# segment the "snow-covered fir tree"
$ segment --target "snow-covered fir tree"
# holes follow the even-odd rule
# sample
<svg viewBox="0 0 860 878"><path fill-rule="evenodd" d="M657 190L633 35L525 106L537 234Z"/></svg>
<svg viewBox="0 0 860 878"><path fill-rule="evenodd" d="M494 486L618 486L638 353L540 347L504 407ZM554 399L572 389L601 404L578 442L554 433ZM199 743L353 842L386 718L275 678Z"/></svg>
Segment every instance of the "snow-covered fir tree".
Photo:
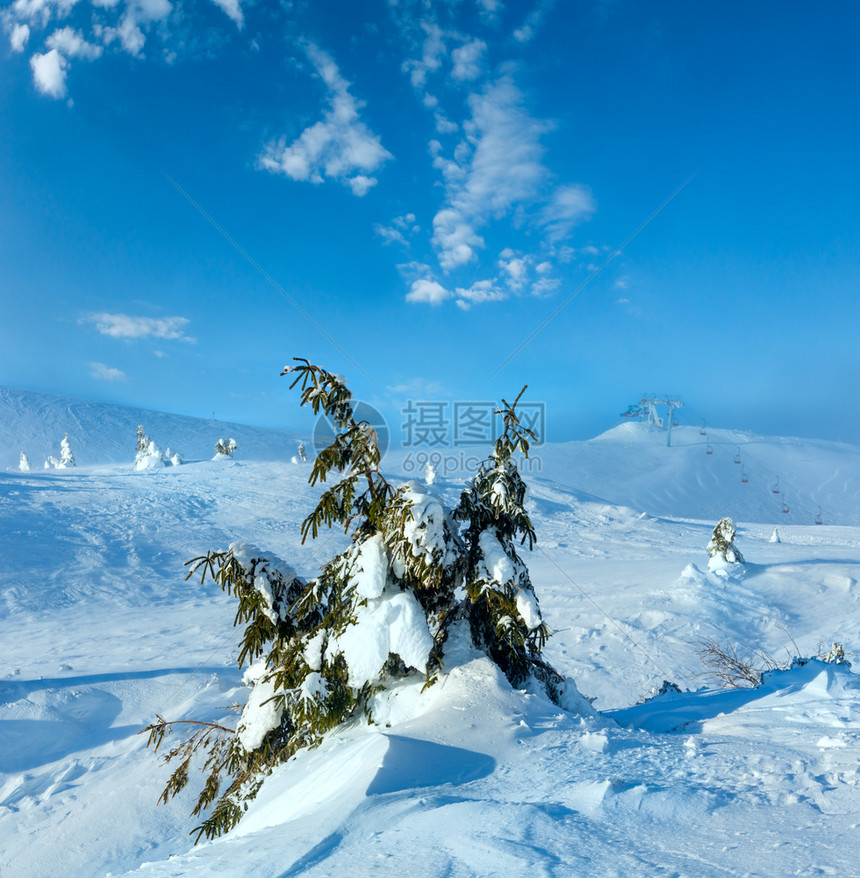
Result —
<svg viewBox="0 0 860 878"><path fill-rule="evenodd" d="M18 468L20 472L30 472L30 464L29 459L25 452L21 451L19 459L19 464Z"/></svg>
<svg viewBox="0 0 860 878"><path fill-rule="evenodd" d="M76 462L68 440L68 434L65 432L61 441L61 446L59 462L56 468L68 468L76 466Z"/></svg>
<svg viewBox="0 0 860 878"><path fill-rule="evenodd" d="M173 466L179 466L184 462L181 454L168 447L164 453L164 459L166 463L170 463Z"/></svg>
<svg viewBox="0 0 860 878"><path fill-rule="evenodd" d="M740 552L734 544L734 539L736 535L736 529L732 518L724 517L717 523L707 547L709 558L709 568L713 569L731 564L742 564L744 560Z"/></svg>
<svg viewBox="0 0 860 878"><path fill-rule="evenodd" d="M775 526L769 538L769 543L780 543L781 541L778 530Z"/></svg>
<svg viewBox="0 0 860 878"><path fill-rule="evenodd" d="M197 829L198 837L215 837L235 825L271 769L302 748L317 745L327 731L356 716L372 717L374 700L396 681L411 677L432 685L441 669L447 642L465 639L495 661L514 686L538 686L557 702L576 690L539 656L548 634L526 567L516 550L516 542L533 545L536 537L524 505L527 490L517 470L516 455L527 455L532 433L518 422L514 404L502 403L503 433L452 511L417 480L395 487L379 472L380 454L374 427L355 418L351 395L342 378L300 359L281 373L295 376L291 387L301 384L301 402L336 425L334 441L315 458L308 482L327 486L301 528L302 540L315 539L323 528L340 527L352 535L350 546L325 564L317 578L304 583L288 565L266 552L240 543L189 562L192 571L211 576L240 602L236 619L246 625L237 660L250 663L243 679L252 690L235 728L186 720L169 722L160 717L149 727L150 743L157 747L175 726L190 730L164 758L180 762L161 797L165 801L187 785L189 764L196 750L205 751L207 776L194 815L213 808Z"/></svg>
<svg viewBox="0 0 860 878"><path fill-rule="evenodd" d="M50 455L46 459L44 463L44 470L57 469L59 466L59 460Z"/></svg>
<svg viewBox="0 0 860 878"><path fill-rule="evenodd" d="M143 426L139 425L136 431L136 451L134 463L134 469L137 471L142 471L154 469L158 469L164 466L164 454L156 443L145 434Z"/></svg>
<svg viewBox="0 0 860 878"><path fill-rule="evenodd" d="M428 487L432 487L436 483L437 475L436 470L432 463L428 460L425 465L425 483Z"/></svg>
<svg viewBox="0 0 860 878"><path fill-rule="evenodd" d="M306 462L308 458L307 457L306 449L304 443L301 441L298 442L297 455L299 462Z"/></svg>
<svg viewBox="0 0 860 878"><path fill-rule="evenodd" d="M238 447L236 442L232 437L225 440L223 438L219 438L215 445L215 455L212 460L227 458L232 458Z"/></svg>

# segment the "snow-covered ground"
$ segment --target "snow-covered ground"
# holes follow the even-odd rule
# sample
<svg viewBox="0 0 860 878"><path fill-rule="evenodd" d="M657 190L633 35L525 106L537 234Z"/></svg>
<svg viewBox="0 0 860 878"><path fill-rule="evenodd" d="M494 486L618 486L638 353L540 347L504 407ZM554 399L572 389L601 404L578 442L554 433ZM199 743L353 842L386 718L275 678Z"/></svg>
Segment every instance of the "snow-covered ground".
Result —
<svg viewBox="0 0 860 878"><path fill-rule="evenodd" d="M528 875L766 876L855 874L860 810L860 677L847 667L817 662L770 675L758 690L717 690L694 651L705 637L765 650L781 661L842 642L847 652L860 652L860 451L854 446L709 430L710 456L697 427L678 428L668 449L663 435L629 423L591 441L539 448L540 470L527 477L538 544L527 560L544 616L554 630L545 656L595 702L565 713L538 695L512 691L489 662L464 650L450 656L446 676L426 693L405 684L377 715L378 724L347 727L273 774L236 831L192 849L194 783L166 807L155 804L169 773L137 733L155 717L224 718L223 708L246 697L235 661L234 603L210 582L184 581L186 560L239 539L267 548L309 576L346 541L336 532L302 547L297 528L313 503L306 465L292 465L295 435L0 390L0 702L0 876L359 875L423 876ZM708 572L705 546L717 519L734 516L747 565L727 575ZM160 444L181 451L192 462L151 472L131 472L137 422ZM45 473L43 456L56 453L66 431L79 467ZM221 435L238 439L236 460L208 460ZM442 474L436 487L451 501L462 484ZM685 691L643 702L666 679ZM409 456L390 452L383 467L397 473ZM34 471L16 472L19 451L28 451Z"/></svg>

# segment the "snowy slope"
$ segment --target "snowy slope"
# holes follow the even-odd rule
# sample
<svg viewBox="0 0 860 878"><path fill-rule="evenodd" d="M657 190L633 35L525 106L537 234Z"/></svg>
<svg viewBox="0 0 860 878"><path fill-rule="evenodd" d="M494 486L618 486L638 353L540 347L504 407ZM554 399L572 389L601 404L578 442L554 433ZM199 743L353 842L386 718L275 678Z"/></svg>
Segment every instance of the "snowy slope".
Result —
<svg viewBox="0 0 860 878"><path fill-rule="evenodd" d="M17 469L20 452L26 452L33 469L40 468L48 455L58 457L61 438L66 432L78 465L133 462L135 450L135 430L140 424L163 451L168 446L188 460L210 459L213 455L215 442L220 438L235 437L239 446L238 458L271 460L288 459L295 453L297 436L292 432L240 425L216 420L195 418L130 407L109 405L0 386L0 469Z"/></svg>
<svg viewBox="0 0 860 878"><path fill-rule="evenodd" d="M824 523L860 525L860 448L828 441L789 438L763 437L739 431L710 428L704 437L696 427L681 426L672 431L672 446L667 448L665 431L649 432L647 424L625 423L592 440L547 446L537 452L553 482L655 515L717 520L727 514L740 521L812 525L820 508ZM783 502L790 511L783 514ZM772 492L778 482L779 494Z"/></svg>
<svg viewBox="0 0 860 878"><path fill-rule="evenodd" d="M148 474L130 472L131 449L110 462L60 472L0 473L0 874L7 878L64 875L454 875L734 875L853 874L856 826L860 823L860 694L853 670L815 663L770 678L760 690L727 693L709 688L693 647L703 637L726 639L787 659L796 649L808 655L838 639L850 653L860 653L860 528L855 520L856 449L835 444L756 439L757 457L795 467L789 482L811 493L834 471L828 510L851 525L798 523L734 511L717 478L694 489L686 481L703 450L696 442L665 450L660 437L625 428L595 441L541 449L542 472L529 480L538 545L527 560L544 615L555 631L545 655L595 702L564 713L537 695L512 691L489 663L465 651L450 657L446 677L424 695L407 684L379 711L375 727L359 722L277 770L236 832L191 850L193 788L166 806L154 807L168 774L136 732L155 717L224 719L223 707L246 697L235 662L234 604L214 585L184 580L184 561L238 539L265 546L308 575L346 543L341 533L301 547L298 529L315 496L305 482L310 468L276 459L283 434L259 432L260 456L243 458L239 428L237 461L201 461ZM729 513L742 520L738 542L749 563L728 575L708 572L705 547L716 516ZM104 448L130 449L128 414L87 403ZM12 407L22 429L61 421L72 402L30 408L20 394ZM668 678L689 692L633 706ZM178 432L186 420L163 414L159 429ZM443 477L439 491L453 499L462 485ZM737 435L723 464L732 472ZM783 542L768 541L775 523ZM707 511L714 491L719 510Z"/></svg>

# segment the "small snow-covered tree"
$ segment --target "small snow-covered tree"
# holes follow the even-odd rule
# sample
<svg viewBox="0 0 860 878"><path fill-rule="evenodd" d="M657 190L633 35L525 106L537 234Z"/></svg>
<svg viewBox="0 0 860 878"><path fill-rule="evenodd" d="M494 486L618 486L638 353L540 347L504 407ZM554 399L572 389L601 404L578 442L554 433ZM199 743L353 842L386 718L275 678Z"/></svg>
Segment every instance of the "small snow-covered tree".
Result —
<svg viewBox="0 0 860 878"><path fill-rule="evenodd" d="M558 701L566 688L562 677L539 657L547 633L525 565L515 549L515 542L534 544L535 534L524 505L526 492L514 455L527 455L532 433L519 423L514 405L502 404L503 433L453 511L417 480L395 488L381 473L376 432L367 421L356 420L351 395L342 378L299 358L281 374L295 375L291 388L301 383L302 404L324 414L335 427L333 443L314 459L309 483L328 485L301 527L302 540L315 539L322 528L337 526L351 533L351 545L325 564L317 578L304 583L291 568L269 554L239 543L189 562L192 571L211 576L240 603L235 621L245 624L238 661L251 663L243 679L252 690L235 729L189 720L169 722L160 717L147 730L156 749L175 725L190 731L164 758L180 761L161 797L164 802L187 784L190 761L197 750L205 751L208 775L194 811L196 816L213 807L196 831L197 838L218 836L238 822L269 770L302 748L315 746L329 730L358 714L372 715L373 699L396 680L413 677L430 686L441 668L448 639L455 633L491 657L516 687L533 681Z"/></svg>
<svg viewBox="0 0 860 878"><path fill-rule="evenodd" d="M221 438L216 442L215 449L216 454L213 459L226 458L232 458L238 446L235 440L231 438L225 440Z"/></svg>
<svg viewBox="0 0 860 878"><path fill-rule="evenodd" d="M308 458L307 457L306 449L304 443L301 441L298 442L297 454L298 460L302 462L306 462Z"/></svg>
<svg viewBox="0 0 860 878"><path fill-rule="evenodd" d="M76 466L76 462L68 440L68 434L65 432L61 444L60 458L57 468L67 468Z"/></svg>
<svg viewBox="0 0 860 878"><path fill-rule="evenodd" d="M778 530L775 526L769 538L769 543L780 543L781 541Z"/></svg>
<svg viewBox="0 0 860 878"><path fill-rule="evenodd" d="M55 458L49 454L44 463L44 470L57 469L59 466L59 461Z"/></svg>
<svg viewBox="0 0 860 878"><path fill-rule="evenodd" d="M432 463L428 460L425 465L425 483L428 487L432 487L436 483L437 477L437 473L435 468Z"/></svg>
<svg viewBox="0 0 860 878"><path fill-rule="evenodd" d="M137 471L142 471L154 469L159 469L165 465L164 454L154 440L150 439L145 433L142 425L138 425L136 432L137 441L136 444L136 453L134 463L134 469Z"/></svg>
<svg viewBox="0 0 860 878"><path fill-rule="evenodd" d="M744 560L739 550L735 547L734 542L736 531L732 518L724 517L717 523L707 547L709 558L709 567L712 569L734 563L742 564Z"/></svg>
<svg viewBox="0 0 860 878"><path fill-rule="evenodd" d="M19 459L19 465L18 467L20 472L30 472L30 463L28 457L25 452L21 451Z"/></svg>
<svg viewBox="0 0 860 878"><path fill-rule="evenodd" d="M172 466L178 466L183 464L183 458L181 454L168 447L164 453L164 458L165 462L169 462Z"/></svg>

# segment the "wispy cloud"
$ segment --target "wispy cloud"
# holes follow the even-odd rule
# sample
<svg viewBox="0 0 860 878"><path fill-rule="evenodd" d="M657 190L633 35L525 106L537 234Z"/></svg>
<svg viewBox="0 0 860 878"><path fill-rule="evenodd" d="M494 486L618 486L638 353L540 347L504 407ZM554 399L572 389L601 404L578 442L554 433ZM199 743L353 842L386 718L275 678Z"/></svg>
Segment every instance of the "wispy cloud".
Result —
<svg viewBox="0 0 860 878"><path fill-rule="evenodd" d="M505 75L468 99L472 115L466 127L468 137L456 147L452 159L440 155L441 145L431 145L437 153L435 164L442 172L447 184L447 203L438 211L434 220L434 242L442 269L449 270L470 262L484 242L475 229L492 217L504 215L514 204L534 200L548 175L542 163L541 135L551 126L533 118L525 111L523 96L509 75Z"/></svg>
<svg viewBox="0 0 860 878"><path fill-rule="evenodd" d="M376 234L382 238L385 244L398 243L404 246L409 247L409 242L408 237L420 231L420 227L416 223L416 218L414 214L410 213L405 215L393 218L390 227L379 223L374 224L374 230Z"/></svg>
<svg viewBox="0 0 860 878"><path fill-rule="evenodd" d="M478 78L483 71L483 57L487 47L483 40L474 39L451 52L453 64L452 75L453 79L460 81L470 81Z"/></svg>
<svg viewBox="0 0 860 878"><path fill-rule="evenodd" d="M513 35L515 40L522 43L526 43L533 39L539 29L542 25L546 16L555 5L555 0L541 0L535 8L529 12L522 25L514 30Z"/></svg>
<svg viewBox="0 0 860 878"><path fill-rule="evenodd" d="M26 24L13 24L9 30L11 48L15 52L23 52L30 37L30 27Z"/></svg>
<svg viewBox="0 0 860 878"><path fill-rule="evenodd" d="M88 42L78 30L67 26L56 30L48 37L46 44L49 48L56 50L68 58L83 58L91 60L100 56L103 50L102 46Z"/></svg>
<svg viewBox="0 0 860 878"><path fill-rule="evenodd" d="M134 339L155 338L193 343L194 339L185 335L184 330L190 321L186 318L177 316L159 318L141 317L101 312L83 316L79 322L93 324L97 331L109 337L121 339Z"/></svg>
<svg viewBox="0 0 860 878"><path fill-rule="evenodd" d="M212 2L220 8L237 26L241 30L244 25L244 17L241 6L240 0L212 0Z"/></svg>
<svg viewBox="0 0 860 878"><path fill-rule="evenodd" d="M447 395L451 392L438 382L422 378L413 378L395 385L389 385L385 388L387 392L401 397L405 396L415 400L422 400Z"/></svg>
<svg viewBox="0 0 860 878"><path fill-rule="evenodd" d="M468 310L472 305L504 300L509 296L505 290L501 289L496 280L484 280L473 283L469 288L456 288L456 303L462 310Z"/></svg>
<svg viewBox="0 0 860 878"><path fill-rule="evenodd" d="M443 59L447 53L444 37L444 33L436 22L428 19L419 23L424 36L421 46L421 58L407 60L403 65L403 70L409 74L411 83L416 89L422 90L426 87L428 75L440 69Z"/></svg>
<svg viewBox="0 0 860 878"><path fill-rule="evenodd" d="M542 212L540 221L546 231L548 238L552 241L557 242L567 237L574 226L590 218L596 210L596 203L589 189L580 185L569 185L558 188L551 199Z"/></svg>
<svg viewBox="0 0 860 878"><path fill-rule="evenodd" d="M100 362L90 362L91 376L99 380L112 381L128 381L127 376L122 370L110 367Z"/></svg>
<svg viewBox="0 0 860 878"><path fill-rule="evenodd" d="M282 173L294 180L319 184L327 179L336 180L348 186L356 196L364 196L378 181L371 175L393 156L381 145L380 139L359 119L359 113L364 105L349 93L350 84L341 75L332 57L311 43L306 49L307 55L327 89L328 108L322 120L304 130L297 139L288 145L285 138L274 144L267 146L259 158L259 166L274 173Z"/></svg>

